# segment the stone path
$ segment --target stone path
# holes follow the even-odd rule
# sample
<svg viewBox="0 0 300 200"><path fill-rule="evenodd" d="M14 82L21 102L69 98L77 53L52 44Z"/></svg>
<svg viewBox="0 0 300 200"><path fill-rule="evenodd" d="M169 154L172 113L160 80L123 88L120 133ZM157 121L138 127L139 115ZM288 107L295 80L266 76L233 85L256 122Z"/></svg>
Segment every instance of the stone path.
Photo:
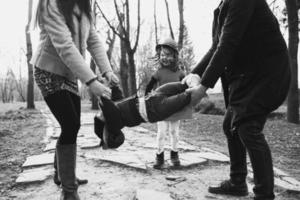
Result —
<svg viewBox="0 0 300 200"><path fill-rule="evenodd" d="M181 199L224 199L224 196L220 197L212 195L206 192L207 185L213 181L218 182L215 177L227 177L229 158L223 154L207 148L201 148L188 144L184 142L180 142L180 158L182 165L179 170L172 169L168 159L162 171L158 170L153 170L152 166L155 156L155 133L141 127L127 128L123 129L126 139L124 143L120 148L113 150L104 150L99 147L100 142L93 132L93 121L94 113L82 113L81 128L79 133L77 142L78 146L78 174L82 174L89 179L89 183L85 186L80 187L88 187L87 193L84 199L126 199L151 200L158 199L162 200L177 199L179 195ZM29 185L39 183L44 184L41 188L51 188L49 192L59 193L59 188L55 188L50 178L53 173L53 163L55 144L60 132L60 128L51 114L47 110L43 112L47 120L48 127L43 142L45 146L43 155L32 155L27 158L23 165L23 171L16 180L17 183ZM300 183L279 169L275 169L276 178L274 183L279 187L287 191L300 192ZM174 188L184 182L191 191L195 187L200 187L199 183L194 187L196 177L201 177L202 191L193 198L183 190L178 194L170 188ZM27 195L21 193L15 194L21 199L39 199L40 197L34 198L34 193ZM154 184L163 180L166 191ZM143 187L148 185L144 182L149 182L149 175L153 180L151 188ZM142 183L133 182L139 177L137 176L148 177L142 179ZM249 167L249 180L252 179L251 167ZM113 196L116 189L121 195ZM111 193L110 196L105 198L105 193ZM106 189L103 191L102 185L106 185ZM167 150L166 158L170 157ZM106 171L99 175L101 170ZM92 188L99 185L101 188ZM132 182L126 186L126 182ZM96 193L101 189L102 193ZM225 199L237 199L229 197ZM114 181L103 181L112 179ZM86 166L81 169L80 166ZM193 171L194 167L198 169ZM120 177L117 176L121 173Z"/></svg>

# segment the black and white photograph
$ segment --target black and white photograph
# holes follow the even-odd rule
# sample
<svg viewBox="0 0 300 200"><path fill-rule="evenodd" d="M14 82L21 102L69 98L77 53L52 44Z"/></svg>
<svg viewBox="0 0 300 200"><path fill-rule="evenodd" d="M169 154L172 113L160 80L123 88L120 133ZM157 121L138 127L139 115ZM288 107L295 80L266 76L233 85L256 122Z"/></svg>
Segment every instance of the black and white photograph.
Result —
<svg viewBox="0 0 300 200"><path fill-rule="evenodd" d="M300 128L299 107L300 87L299 52L300 0L0 0L0 131L0 200L300 200Z"/></svg>

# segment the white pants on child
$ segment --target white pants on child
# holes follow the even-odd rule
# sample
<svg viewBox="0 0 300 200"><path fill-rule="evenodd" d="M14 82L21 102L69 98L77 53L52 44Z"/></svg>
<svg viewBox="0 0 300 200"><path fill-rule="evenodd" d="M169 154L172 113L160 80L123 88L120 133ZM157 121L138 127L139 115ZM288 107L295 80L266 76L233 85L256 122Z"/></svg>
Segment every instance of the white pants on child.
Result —
<svg viewBox="0 0 300 200"><path fill-rule="evenodd" d="M157 154L159 154L163 152L164 150L164 146L165 138L166 134L168 134L170 138L171 148L172 151L176 151L177 152L178 150L179 134L180 120L176 121L163 121L157 122L158 131L157 134L157 140L158 150Z"/></svg>

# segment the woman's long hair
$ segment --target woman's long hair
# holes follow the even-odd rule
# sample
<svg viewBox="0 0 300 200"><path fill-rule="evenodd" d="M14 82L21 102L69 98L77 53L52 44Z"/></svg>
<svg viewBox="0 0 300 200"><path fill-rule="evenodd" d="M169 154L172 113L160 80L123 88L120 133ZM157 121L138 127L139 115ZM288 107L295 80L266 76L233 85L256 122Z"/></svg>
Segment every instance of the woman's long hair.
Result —
<svg viewBox="0 0 300 200"><path fill-rule="evenodd" d="M66 23L69 29L73 34L74 32L74 26L72 18L74 8L76 4L77 4L80 10L86 14L87 15L91 23L92 19L91 12L91 1L89 0L56 0L57 2L58 8L64 17L66 21ZM43 13L41 9L42 9L42 4L41 2L45 0L39 0L38 9L37 8L36 19L36 25L40 24L39 23L40 17L39 15ZM47 9L50 0L46 0L47 2Z"/></svg>

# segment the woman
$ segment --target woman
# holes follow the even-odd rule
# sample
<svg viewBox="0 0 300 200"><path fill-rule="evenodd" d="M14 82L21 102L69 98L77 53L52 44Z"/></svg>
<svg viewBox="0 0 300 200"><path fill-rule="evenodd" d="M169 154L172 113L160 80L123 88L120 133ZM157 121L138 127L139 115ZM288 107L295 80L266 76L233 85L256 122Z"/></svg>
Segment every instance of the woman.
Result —
<svg viewBox="0 0 300 200"><path fill-rule="evenodd" d="M91 8L90 1L86 0L40 0L37 12L36 21L40 29L40 42L31 63L35 66L35 78L38 85L48 106L60 125L61 129L61 134L57 142L56 151L58 173L62 186L61 199L76 200L80 199L77 192L78 182L75 175L76 157L76 142L77 136L80 126L80 98L78 90L77 79L88 86L91 92L99 97L104 96L109 99L111 93L109 89L97 80L97 77L85 62L85 50L88 49L104 77L112 84L118 83L118 79L112 71L106 52L95 31L92 25Z"/></svg>

